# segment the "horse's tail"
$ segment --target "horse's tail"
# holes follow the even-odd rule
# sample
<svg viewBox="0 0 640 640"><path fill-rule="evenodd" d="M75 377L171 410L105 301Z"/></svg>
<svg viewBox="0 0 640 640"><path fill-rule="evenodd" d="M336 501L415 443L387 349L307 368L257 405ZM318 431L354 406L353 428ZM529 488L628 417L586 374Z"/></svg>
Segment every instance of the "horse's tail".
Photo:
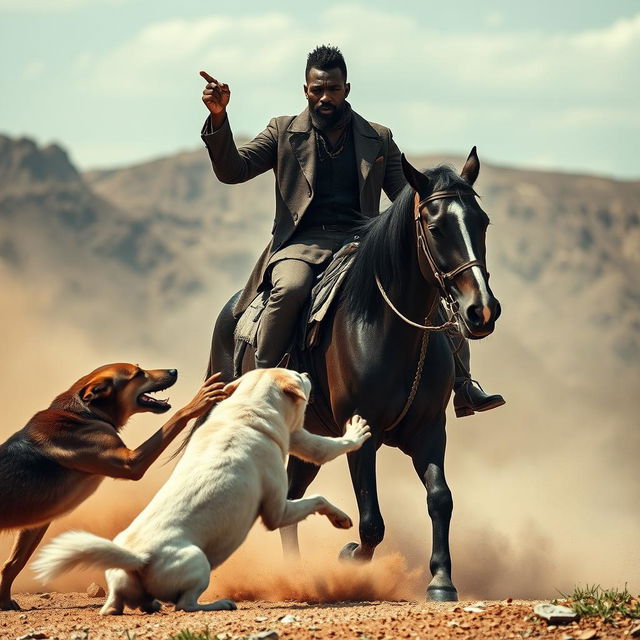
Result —
<svg viewBox="0 0 640 640"><path fill-rule="evenodd" d="M46 581L77 566L97 566L105 569L116 568L132 571L141 569L148 562L148 554L135 554L109 540L84 531L69 531L59 536L42 549L37 559L32 565L38 579Z"/></svg>

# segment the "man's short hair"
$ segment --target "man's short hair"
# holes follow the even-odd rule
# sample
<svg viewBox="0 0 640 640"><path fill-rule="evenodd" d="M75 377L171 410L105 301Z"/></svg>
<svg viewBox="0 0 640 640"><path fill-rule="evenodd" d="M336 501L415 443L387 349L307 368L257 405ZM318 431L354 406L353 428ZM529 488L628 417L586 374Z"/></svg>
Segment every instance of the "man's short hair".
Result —
<svg viewBox="0 0 640 640"><path fill-rule="evenodd" d="M311 68L315 68L324 71L328 71L337 68L341 70L345 81L347 80L347 67L343 56L338 47L324 45L320 45L308 54L305 72L305 80Z"/></svg>

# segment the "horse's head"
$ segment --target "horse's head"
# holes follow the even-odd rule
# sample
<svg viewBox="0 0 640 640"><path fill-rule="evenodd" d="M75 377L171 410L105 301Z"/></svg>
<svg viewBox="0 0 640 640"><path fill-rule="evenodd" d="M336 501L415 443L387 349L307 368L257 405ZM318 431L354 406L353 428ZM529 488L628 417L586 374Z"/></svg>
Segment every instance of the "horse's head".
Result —
<svg viewBox="0 0 640 640"><path fill-rule="evenodd" d="M480 163L474 146L459 177L448 167L441 167L422 173L413 167L403 156L402 161L404 174L415 193L414 212L416 223L416 239L418 246L418 259L423 275L441 289L441 293L451 301L460 319L463 332L470 339L480 339L490 334L501 311L499 302L494 296L488 283L489 277L485 264L485 237L489 218L478 204L472 187L479 173Z"/></svg>

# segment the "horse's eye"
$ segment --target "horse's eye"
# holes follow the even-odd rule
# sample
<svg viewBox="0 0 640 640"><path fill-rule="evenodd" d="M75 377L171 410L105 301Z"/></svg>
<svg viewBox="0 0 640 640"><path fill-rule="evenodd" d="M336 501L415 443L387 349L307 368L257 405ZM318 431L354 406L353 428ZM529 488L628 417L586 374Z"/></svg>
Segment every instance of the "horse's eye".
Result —
<svg viewBox="0 0 640 640"><path fill-rule="evenodd" d="M428 228L432 236L432 237L437 238L442 237L442 233L440 229L435 225L429 225Z"/></svg>

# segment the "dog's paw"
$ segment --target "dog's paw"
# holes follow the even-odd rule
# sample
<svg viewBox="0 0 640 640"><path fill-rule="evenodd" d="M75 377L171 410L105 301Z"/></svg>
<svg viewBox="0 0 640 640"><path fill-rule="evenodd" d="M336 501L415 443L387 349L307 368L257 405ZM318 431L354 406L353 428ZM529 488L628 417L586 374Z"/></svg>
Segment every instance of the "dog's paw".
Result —
<svg viewBox="0 0 640 640"><path fill-rule="evenodd" d="M111 605L107 606L105 605L100 611L100 615L104 616L115 615L123 615L123 608L116 605Z"/></svg>
<svg viewBox="0 0 640 640"><path fill-rule="evenodd" d="M334 527L342 529L350 529L353 525L352 521L349 516L340 510L336 509L337 510L327 513L327 516Z"/></svg>
<svg viewBox="0 0 640 640"><path fill-rule="evenodd" d="M214 603L217 607L218 610L237 610L237 606L235 602L231 600L227 599L222 599Z"/></svg>
<svg viewBox="0 0 640 640"><path fill-rule="evenodd" d="M361 447L364 442L371 437L371 430L366 420L360 416L356 414L345 424L345 433L343 437L346 442L351 445L350 450L355 450Z"/></svg>

